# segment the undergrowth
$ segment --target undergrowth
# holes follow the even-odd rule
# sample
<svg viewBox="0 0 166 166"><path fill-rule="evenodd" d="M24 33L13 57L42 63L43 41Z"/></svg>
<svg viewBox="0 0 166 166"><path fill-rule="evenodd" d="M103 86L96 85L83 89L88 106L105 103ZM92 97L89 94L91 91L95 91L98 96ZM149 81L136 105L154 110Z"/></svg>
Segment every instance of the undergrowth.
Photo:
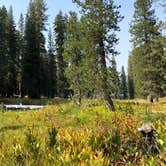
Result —
<svg viewBox="0 0 166 166"><path fill-rule="evenodd" d="M81 165L94 166L127 165L166 165L166 121L165 102L152 104L135 102L115 101L116 112L109 111L105 106L103 101L95 100L85 100L80 108L73 101L49 105L43 109L36 111L12 111L0 112L0 162L2 166L28 165L42 165L46 166L50 165L69 166ZM144 123L150 123L156 129L156 140L159 151L149 148L151 146L149 142L144 141L143 136L136 130Z"/></svg>

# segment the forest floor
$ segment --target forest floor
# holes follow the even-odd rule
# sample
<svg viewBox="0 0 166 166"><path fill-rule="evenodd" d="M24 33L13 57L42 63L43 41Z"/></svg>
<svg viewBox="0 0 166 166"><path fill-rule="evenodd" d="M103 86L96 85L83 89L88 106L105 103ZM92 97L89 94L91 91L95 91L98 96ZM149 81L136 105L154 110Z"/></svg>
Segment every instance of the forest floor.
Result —
<svg viewBox="0 0 166 166"><path fill-rule="evenodd" d="M151 166L156 165L162 166L166 165L166 98L162 98L158 103L149 103L143 100L132 100L128 101L118 100L114 101L116 109L116 112L109 111L102 100L84 100L80 108L72 101L63 101L59 99L51 100L35 100L31 101L27 99L20 102L28 104L46 104L45 108L38 110L31 111L23 110L17 111L3 110L1 107L0 114L0 166L8 166L23 165L27 166L31 165L50 166L48 165L65 166L85 166L134 165L147 165ZM137 129L145 123L151 124L155 130L155 145L149 141L144 139ZM20 100L3 99L5 100L0 100L2 102L19 104Z"/></svg>

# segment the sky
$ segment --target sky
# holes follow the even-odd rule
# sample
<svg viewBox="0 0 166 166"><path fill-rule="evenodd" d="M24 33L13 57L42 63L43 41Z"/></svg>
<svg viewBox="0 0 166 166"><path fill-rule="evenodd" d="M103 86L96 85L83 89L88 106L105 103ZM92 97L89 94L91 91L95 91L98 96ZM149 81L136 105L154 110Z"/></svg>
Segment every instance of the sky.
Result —
<svg viewBox="0 0 166 166"><path fill-rule="evenodd" d="M121 29L121 30L118 34L119 39L119 43L116 47L117 49L120 53L117 57L117 65L118 71L121 71L122 64L125 67L126 73L127 71L128 56L132 48L132 44L130 42L131 37L129 32L130 26L131 21L134 13L134 1L136 0L115 0L116 5L121 5L120 14L125 17L124 18L123 20L119 25ZM64 12L62 13L67 13L72 10L73 11L79 12L77 5L72 3L72 0L45 0L46 3L48 8L47 14L49 15L48 26L48 28L51 27L53 22L56 15L60 10ZM13 7L13 11L15 19L17 24L20 14L21 13L25 14L26 13L28 8L29 0L0 0L0 6L5 5L7 9L11 6ZM157 5L159 4L157 4L153 7L156 9L156 13L157 17L162 20L166 20L166 14L164 15L162 8Z"/></svg>

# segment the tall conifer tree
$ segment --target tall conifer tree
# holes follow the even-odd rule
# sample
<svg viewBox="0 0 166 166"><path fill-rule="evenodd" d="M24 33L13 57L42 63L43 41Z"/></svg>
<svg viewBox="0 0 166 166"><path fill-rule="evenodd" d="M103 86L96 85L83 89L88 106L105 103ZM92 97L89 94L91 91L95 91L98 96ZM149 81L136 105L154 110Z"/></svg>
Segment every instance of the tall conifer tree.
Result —
<svg viewBox="0 0 166 166"><path fill-rule="evenodd" d="M35 10L35 25L37 33L36 34L37 46L38 54L40 58L40 67L39 65L40 71L40 86L39 84L40 91L40 95L46 96L47 94L47 64L48 60L47 53L45 46L45 37L43 32L47 30L46 28L46 24L48 19L47 13L46 15L47 7L45 1L46 0L34 0Z"/></svg>
<svg viewBox="0 0 166 166"><path fill-rule="evenodd" d="M54 22L54 26L55 40L56 50L57 68L57 92L58 96L63 98L68 96L68 90L69 86L67 80L65 76L65 69L67 64L66 63L64 60L64 45L66 38L66 18L61 11L57 14L57 15Z"/></svg>
<svg viewBox="0 0 166 166"><path fill-rule="evenodd" d="M88 26L86 30L89 31L89 36L91 36L91 40L93 41L94 47L96 50L96 57L98 64L98 68L99 74L98 72L99 77L100 91L103 96L103 97L106 102L109 109L114 110L115 110L114 105L111 98L109 93L108 80L108 69L106 64L107 64L106 60L109 54L116 54L114 47L118 40L115 34L115 32L119 30L118 23L122 18L119 13L118 8L119 7L115 6L112 0L73 0L82 8L83 16L87 18L86 19L88 24Z"/></svg>
<svg viewBox="0 0 166 166"><path fill-rule="evenodd" d="M65 59L68 63L68 65L66 69L66 75L69 81L71 88L74 92L75 98L76 96L78 100L78 104L81 104L81 100L83 96L84 85L83 85L84 83L82 75L83 74L82 57L82 52L81 54L82 49L81 44L82 46L81 34L80 23L75 12L70 12L70 13L67 26L67 33L65 45L64 50Z"/></svg>
<svg viewBox="0 0 166 166"><path fill-rule="evenodd" d="M17 76L18 60L18 51L17 38L17 34L14 20L13 15L13 10L11 6L8 13L7 22L7 70L6 68L7 72L6 78L7 80L6 84L7 88L6 90L7 94L7 97L10 97L17 93Z"/></svg>
<svg viewBox="0 0 166 166"><path fill-rule="evenodd" d="M116 60L114 55L113 54L110 62L109 73L109 85L112 96L117 99L118 98L120 98L120 83L119 72L117 70Z"/></svg>
<svg viewBox="0 0 166 166"><path fill-rule="evenodd" d="M124 66L122 66L120 78L120 94L122 98L123 99L127 99L128 94L127 83L126 74L125 73Z"/></svg>
<svg viewBox="0 0 166 166"><path fill-rule="evenodd" d="M132 59L132 57L133 56L129 55L128 64L128 95L130 99L134 99L135 95L134 88L134 74L133 70L134 66L132 65L134 65Z"/></svg>
<svg viewBox="0 0 166 166"><path fill-rule="evenodd" d="M155 12L152 8L152 0L136 0L135 4L135 8L134 19L132 22L130 32L131 30L133 46L134 47L132 53L133 58L132 59L134 66L133 70L134 74L134 83L136 95L138 97L145 97L148 95L156 96L160 96L162 93L162 88L163 73L162 75L163 65L162 60L164 55L163 46L161 39L162 38L157 21L155 16Z"/></svg>
<svg viewBox="0 0 166 166"><path fill-rule="evenodd" d="M46 5L43 0L35 0L33 1L31 0L29 6L28 12L26 17L25 34L25 43L26 41L25 50L25 54L23 68L23 72L24 84L26 92L30 98L38 98L45 93L46 86L45 79L44 63L46 54L45 45L45 39L43 33L44 29L45 31L46 29L45 25L47 20L47 15L45 14L46 10L47 10Z"/></svg>
<svg viewBox="0 0 166 166"><path fill-rule="evenodd" d="M56 63L55 50L55 46L53 38L53 35L51 30L50 28L48 35L48 97L49 97L53 98L56 94L57 96L57 70Z"/></svg>
<svg viewBox="0 0 166 166"><path fill-rule="evenodd" d="M6 69L7 63L7 56L6 58L7 52L7 11L5 7L6 6L2 6L2 8L0 8L0 96L5 97L6 97L6 83L7 67Z"/></svg>
<svg viewBox="0 0 166 166"><path fill-rule="evenodd" d="M22 79L23 71L23 62L25 51L25 46L24 33L25 27L23 14L21 12L20 17L18 24L18 80L17 78L18 82L18 93L20 97L23 97L24 92L23 91L23 77Z"/></svg>
<svg viewBox="0 0 166 166"><path fill-rule="evenodd" d="M25 53L23 65L23 76L25 89L25 93L31 98L39 98L40 96L40 91L39 87L40 83L40 56L38 53L37 43L37 39L36 35L37 31L35 25L35 7L33 2L32 1L29 3L29 7L28 12L26 16L25 29L25 43L26 41L25 49Z"/></svg>

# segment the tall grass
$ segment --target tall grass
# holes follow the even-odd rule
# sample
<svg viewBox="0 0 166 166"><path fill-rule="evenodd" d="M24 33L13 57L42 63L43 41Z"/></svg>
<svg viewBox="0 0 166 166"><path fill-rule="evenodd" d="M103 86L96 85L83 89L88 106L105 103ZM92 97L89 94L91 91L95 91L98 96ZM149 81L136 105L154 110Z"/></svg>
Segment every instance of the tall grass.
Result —
<svg viewBox="0 0 166 166"><path fill-rule="evenodd" d="M118 101L115 102L116 112L109 111L105 106L102 101L96 100L85 100L80 108L72 102L60 102L56 104L51 103L51 105L37 111L14 111L0 112L0 162L2 166L27 165L67 165L71 166L76 165L98 166L121 165L166 165L166 122L165 103L151 104L140 102L135 103L135 101L130 102ZM156 152L150 149L147 154L147 150L150 145L142 140L142 136L136 129L144 123L151 123L156 130L156 139L160 152Z"/></svg>

